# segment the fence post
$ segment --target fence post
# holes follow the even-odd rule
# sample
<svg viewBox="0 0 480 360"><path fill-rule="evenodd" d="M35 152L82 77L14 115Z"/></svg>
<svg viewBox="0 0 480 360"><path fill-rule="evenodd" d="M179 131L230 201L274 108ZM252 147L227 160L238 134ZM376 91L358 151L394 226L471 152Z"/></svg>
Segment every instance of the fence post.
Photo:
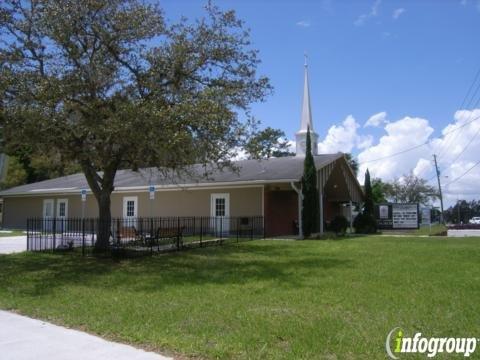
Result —
<svg viewBox="0 0 480 360"><path fill-rule="evenodd" d="M202 247L203 233L203 217L200 217L200 247Z"/></svg>
<svg viewBox="0 0 480 360"><path fill-rule="evenodd" d="M250 227L250 240L253 240L254 225L255 221L254 223L255 218L253 217L252 217L249 219L249 223L253 224Z"/></svg>
<svg viewBox="0 0 480 360"><path fill-rule="evenodd" d="M27 251L29 251L29 246L30 230L30 223L31 219L27 219Z"/></svg>
<svg viewBox="0 0 480 360"><path fill-rule="evenodd" d="M180 229L180 217L177 217L177 250L180 250L180 235L179 237Z"/></svg>
<svg viewBox="0 0 480 360"><path fill-rule="evenodd" d="M154 233L153 227L154 229L153 222L153 218L150 218L150 239L153 239L154 235L153 231Z"/></svg>
<svg viewBox="0 0 480 360"><path fill-rule="evenodd" d="M85 256L85 218L82 218L82 256Z"/></svg>
<svg viewBox="0 0 480 360"><path fill-rule="evenodd" d="M53 223L53 246L52 250L55 251L56 247L56 219L54 216L52 221Z"/></svg>
<svg viewBox="0 0 480 360"><path fill-rule="evenodd" d="M265 219L262 215L261 220L263 221L261 221L263 229L262 228L263 232L263 239L267 238L266 237L266 224Z"/></svg>
<svg viewBox="0 0 480 360"><path fill-rule="evenodd" d="M121 239L120 223L120 219L118 217L117 222L117 227L116 231L117 239L117 244L120 245Z"/></svg>
<svg viewBox="0 0 480 360"><path fill-rule="evenodd" d="M193 220L193 232L192 234L193 238L194 240L194 238L196 234L196 219L194 215ZM193 243L193 239L192 241Z"/></svg>
<svg viewBox="0 0 480 360"><path fill-rule="evenodd" d="M223 234L223 219L225 218L221 217L219 218L220 220L220 242L222 242Z"/></svg>
<svg viewBox="0 0 480 360"><path fill-rule="evenodd" d="M239 238L240 224L240 218L237 218L237 232L236 230L237 236L237 243L239 242Z"/></svg>

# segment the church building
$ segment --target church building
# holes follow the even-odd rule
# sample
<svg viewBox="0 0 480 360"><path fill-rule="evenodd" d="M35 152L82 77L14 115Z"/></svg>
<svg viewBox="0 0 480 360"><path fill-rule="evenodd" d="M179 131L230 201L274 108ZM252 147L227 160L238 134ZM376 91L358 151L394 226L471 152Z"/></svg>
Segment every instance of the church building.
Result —
<svg viewBox="0 0 480 360"><path fill-rule="evenodd" d="M307 63L305 64L303 98L300 128L296 135L296 156L255 160L243 160L234 162L238 171L217 170L207 179L202 177L204 170L201 165L193 165L192 177L165 178L154 167L137 171L123 170L118 171L115 180L115 189L111 197L111 215L118 218L206 216L219 218L259 216L263 218L265 236L289 236L298 234L298 225L301 221L301 182L306 146L307 129L310 129L312 148L316 167L320 200L320 232L325 231L325 226L337 215L349 215L346 205L361 203L363 199L363 192L343 153L329 154L318 154L318 135L315 131L312 116ZM98 216L98 206L83 173L71 175L11 188L0 192L0 196L3 200L3 228L26 229L27 218L79 218L83 216L93 218Z"/></svg>

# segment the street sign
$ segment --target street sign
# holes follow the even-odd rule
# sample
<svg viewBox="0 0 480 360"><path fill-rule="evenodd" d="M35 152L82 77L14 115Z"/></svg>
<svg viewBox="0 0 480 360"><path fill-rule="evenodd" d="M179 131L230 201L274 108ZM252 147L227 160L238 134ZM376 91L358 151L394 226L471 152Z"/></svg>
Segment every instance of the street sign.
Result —
<svg viewBox="0 0 480 360"><path fill-rule="evenodd" d="M155 186L150 186L149 189L149 194L150 200L154 200L155 196Z"/></svg>
<svg viewBox="0 0 480 360"><path fill-rule="evenodd" d="M86 189L82 189L81 192L81 198L82 202L85 202L86 200L87 191Z"/></svg>
<svg viewBox="0 0 480 360"><path fill-rule="evenodd" d="M421 210L421 214L422 224L427 225L431 224L431 212L430 208L422 208Z"/></svg>

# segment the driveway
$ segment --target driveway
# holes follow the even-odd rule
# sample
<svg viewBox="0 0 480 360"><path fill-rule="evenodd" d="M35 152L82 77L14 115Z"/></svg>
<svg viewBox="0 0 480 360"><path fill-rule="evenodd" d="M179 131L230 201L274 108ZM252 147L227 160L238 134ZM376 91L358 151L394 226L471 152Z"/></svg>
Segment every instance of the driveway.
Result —
<svg viewBox="0 0 480 360"><path fill-rule="evenodd" d="M88 360L171 360L171 359L155 353L137 349L131 346L108 341L98 337L74 330L0 310L0 359L5 360Z"/></svg>
<svg viewBox="0 0 480 360"><path fill-rule="evenodd" d="M0 237L0 254L9 254L13 253L26 251L26 236L14 236L12 237Z"/></svg>

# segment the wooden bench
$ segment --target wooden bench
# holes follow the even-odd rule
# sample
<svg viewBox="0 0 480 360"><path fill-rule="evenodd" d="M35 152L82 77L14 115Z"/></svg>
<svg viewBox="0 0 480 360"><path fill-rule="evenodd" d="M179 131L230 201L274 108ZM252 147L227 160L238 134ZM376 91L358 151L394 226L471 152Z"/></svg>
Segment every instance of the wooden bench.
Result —
<svg viewBox="0 0 480 360"><path fill-rule="evenodd" d="M173 245L180 249L183 245L182 237L184 228L182 227L169 228L159 227L156 232L154 238L146 239L147 244L150 246L155 246L159 247L160 245L169 244Z"/></svg>
<svg viewBox="0 0 480 360"><path fill-rule="evenodd" d="M121 227L117 230L115 234L115 238L117 243L123 242L123 243L127 242L128 243L136 243L144 241L142 236L137 230L134 226L124 226L126 227Z"/></svg>

